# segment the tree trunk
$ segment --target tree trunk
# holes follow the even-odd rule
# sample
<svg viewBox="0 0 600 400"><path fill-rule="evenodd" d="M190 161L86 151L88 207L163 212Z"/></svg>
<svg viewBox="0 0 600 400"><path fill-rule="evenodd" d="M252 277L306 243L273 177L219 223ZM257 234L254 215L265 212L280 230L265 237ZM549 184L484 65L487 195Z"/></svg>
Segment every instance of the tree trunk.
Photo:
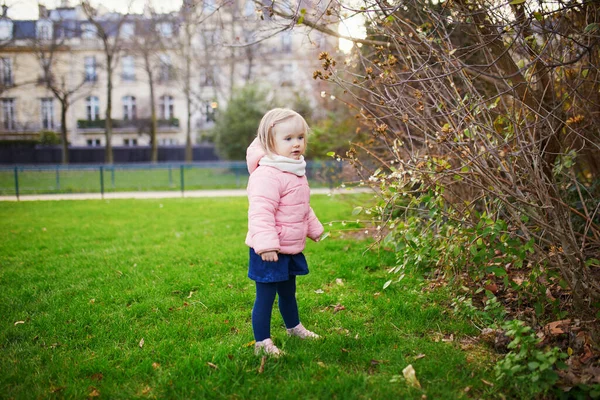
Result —
<svg viewBox="0 0 600 400"><path fill-rule="evenodd" d="M186 130L187 128L186 137L186 148L185 161L188 163L193 161L193 150L191 136L191 131L192 101L188 92L187 101L187 119Z"/></svg>
<svg viewBox="0 0 600 400"><path fill-rule="evenodd" d="M158 155L157 132L157 124L156 109L154 89L153 77L151 73L149 73L150 100L151 114L150 136L151 146L151 162L155 164L158 160Z"/></svg>
<svg viewBox="0 0 600 400"><path fill-rule="evenodd" d="M61 128L62 150L62 164L67 165L69 162L69 148L67 130L67 111L69 106L68 101L68 97L65 97L61 103Z"/></svg>
<svg viewBox="0 0 600 400"><path fill-rule="evenodd" d="M105 134L106 138L105 157L105 161L108 165L113 163L112 138L112 72L112 57L107 57L107 100L105 120Z"/></svg>

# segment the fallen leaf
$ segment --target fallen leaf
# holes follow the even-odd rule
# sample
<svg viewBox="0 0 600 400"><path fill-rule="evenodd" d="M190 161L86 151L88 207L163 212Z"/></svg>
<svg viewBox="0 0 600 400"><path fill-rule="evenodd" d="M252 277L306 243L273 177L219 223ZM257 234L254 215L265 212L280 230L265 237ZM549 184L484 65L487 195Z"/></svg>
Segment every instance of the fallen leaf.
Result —
<svg viewBox="0 0 600 400"><path fill-rule="evenodd" d="M418 380L416 376L416 372L411 364L410 364L405 368L404 368L402 372L404 377L409 385L416 388L421 388L420 382Z"/></svg>
<svg viewBox="0 0 600 400"><path fill-rule="evenodd" d="M244 347L249 347L253 346L256 342L255 340L252 341L247 343L242 346Z"/></svg>
<svg viewBox="0 0 600 400"><path fill-rule="evenodd" d="M150 393L152 389L148 386L147 386L142 390L142 394L145 395L149 394Z"/></svg>
<svg viewBox="0 0 600 400"><path fill-rule="evenodd" d="M50 392L52 393L56 393L61 391L65 389L66 387L67 386L62 386L60 387L56 387L51 389Z"/></svg>
<svg viewBox="0 0 600 400"><path fill-rule="evenodd" d="M91 381L92 380L101 381L103 378L103 374L101 373L96 373L90 376Z"/></svg>
<svg viewBox="0 0 600 400"><path fill-rule="evenodd" d="M338 303L334 307L333 312L336 313L338 312L346 309L345 306L342 305Z"/></svg>
<svg viewBox="0 0 600 400"><path fill-rule="evenodd" d="M143 338L142 338L139 343L139 347L141 348L143 347L145 342Z"/></svg>
<svg viewBox="0 0 600 400"><path fill-rule="evenodd" d="M323 368L326 368L326 366L322 361L318 361L317 364L318 365Z"/></svg>
<svg viewBox="0 0 600 400"><path fill-rule="evenodd" d="M160 368L160 364L156 362L155 361L152 365L153 368L156 369Z"/></svg>
<svg viewBox="0 0 600 400"><path fill-rule="evenodd" d="M349 353L349 350L344 348L341 348L341 351L344 353Z"/></svg>
<svg viewBox="0 0 600 400"><path fill-rule="evenodd" d="M562 334L567 333L570 325L571 324L571 320L569 319L565 319L567 320L554 321L549 323L544 326L543 331L548 334L554 336Z"/></svg>
<svg viewBox="0 0 600 400"><path fill-rule="evenodd" d="M325 292L321 289L318 289L314 291L316 294L322 294Z"/></svg>
<svg viewBox="0 0 600 400"><path fill-rule="evenodd" d="M218 369L218 366L213 363L209 362L207 362L207 365L212 368L216 370Z"/></svg>
<svg viewBox="0 0 600 400"><path fill-rule="evenodd" d="M195 292L194 291L190 291L188 296L187 297L188 299L192 297L192 296Z"/></svg>
<svg viewBox="0 0 600 400"><path fill-rule="evenodd" d="M336 284L342 286L344 285L344 283L342 279L340 278L336 278Z"/></svg>
<svg viewBox="0 0 600 400"><path fill-rule="evenodd" d="M90 301L90 304L94 304L95 302L95 298L91 298L93 299L90 299L89 303Z"/></svg>
<svg viewBox="0 0 600 400"><path fill-rule="evenodd" d="M494 385L494 384L490 382L483 379L481 379L482 383L483 383L489 386L493 387Z"/></svg>
<svg viewBox="0 0 600 400"><path fill-rule="evenodd" d="M15 326L20 324L24 324L26 322L24 321L16 321L14 324Z"/></svg>
<svg viewBox="0 0 600 400"><path fill-rule="evenodd" d="M88 394L88 397L98 397L100 396L100 392L96 388L92 387L90 387L87 389L92 391Z"/></svg>
<svg viewBox="0 0 600 400"><path fill-rule="evenodd" d="M425 357L426 357L426 355L421 353L422 354L418 354L417 357L416 355L414 359L416 360L421 359Z"/></svg>
<svg viewBox="0 0 600 400"><path fill-rule="evenodd" d="M264 372L264 369L267 357L266 356L262 356L261 361L260 368L259 366L258 373L260 374Z"/></svg>

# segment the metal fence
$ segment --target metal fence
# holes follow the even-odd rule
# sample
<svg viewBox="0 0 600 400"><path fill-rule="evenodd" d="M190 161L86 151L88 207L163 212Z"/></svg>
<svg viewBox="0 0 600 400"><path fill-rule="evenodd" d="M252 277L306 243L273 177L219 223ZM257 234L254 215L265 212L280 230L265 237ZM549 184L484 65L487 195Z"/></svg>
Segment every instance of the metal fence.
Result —
<svg viewBox="0 0 600 400"><path fill-rule="evenodd" d="M177 191L196 190L245 188L249 176L245 162L219 162L139 164L126 164L62 165L20 166L0 167L0 195L18 197L24 195L74 193L98 193L148 191ZM342 163L313 161L307 163L307 177L311 180L311 187L334 187L341 183Z"/></svg>

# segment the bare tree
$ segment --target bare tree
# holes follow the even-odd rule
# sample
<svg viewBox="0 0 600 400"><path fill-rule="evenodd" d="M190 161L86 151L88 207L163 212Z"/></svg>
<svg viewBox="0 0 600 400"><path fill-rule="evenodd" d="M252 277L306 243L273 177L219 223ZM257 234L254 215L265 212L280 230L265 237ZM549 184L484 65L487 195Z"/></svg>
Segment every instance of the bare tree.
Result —
<svg viewBox="0 0 600 400"><path fill-rule="evenodd" d="M353 9L342 3L333 4L326 12L362 15L368 25L368 37L353 40L357 45L347 69L330 54L321 54L322 68L315 72L315 78L334 82L345 90L359 117L372 133L370 141L355 144L346 155L364 175L364 181L380 189L387 206L381 209L382 223L393 227L401 238L397 217L401 211L414 216L415 210L406 207L405 196L413 196L415 205L423 204L423 193L437 197L439 207L432 212L444 215L444 221L454 221L461 232L477 228L489 220L507 222L497 240L517 239L532 246L531 264L558 271L570 288L576 309L589 317L600 298L600 280L594 270L600 249L600 195L597 186L600 149L599 124L600 101L599 92L600 27L597 23L600 9L597 2L525 2L454 1L434 3L416 0L398 3L366 0ZM475 260L494 243L445 231L443 226L423 218L422 230L435 236L444 231L459 249L470 249L473 256L460 252L464 266L476 271L486 268ZM341 36L324 22L314 20L301 13L288 13L275 4L273 13L335 36ZM506 248L488 262L510 261L510 251ZM445 262L452 266L451 252L442 252Z"/></svg>
<svg viewBox="0 0 600 400"><path fill-rule="evenodd" d="M82 73L74 82L71 73L72 66L68 58L72 55L70 46L66 43L72 32L69 32L69 28L61 20L54 23L54 34L49 38L41 38L33 40L32 47L42 69L42 74L37 82L46 86L61 105L61 131L62 153L62 164L69 164L69 153L67 113L71 104L81 97L76 95L88 83Z"/></svg>
<svg viewBox="0 0 600 400"><path fill-rule="evenodd" d="M150 10L150 17L139 21L136 28L138 33L132 38L130 50L141 58L143 62L143 68L147 76L150 96L150 131L151 153L151 161L155 164L158 160L157 123L155 86L157 79L157 73L156 69L159 62L159 56L165 49L165 45L158 29L159 23L172 23L173 21L155 13L151 8Z"/></svg>
<svg viewBox="0 0 600 400"><path fill-rule="evenodd" d="M113 162L112 139L113 128L112 111L113 77L114 69L118 62L122 46L121 29L124 23L128 20L129 13L123 14L111 14L109 18L98 15L98 10L91 6L90 1L84 0L81 4L84 12L89 22L94 26L95 34L101 42L105 58L105 67L107 79L106 87L107 93L107 100L105 116L105 126L106 148L105 161L111 165Z"/></svg>

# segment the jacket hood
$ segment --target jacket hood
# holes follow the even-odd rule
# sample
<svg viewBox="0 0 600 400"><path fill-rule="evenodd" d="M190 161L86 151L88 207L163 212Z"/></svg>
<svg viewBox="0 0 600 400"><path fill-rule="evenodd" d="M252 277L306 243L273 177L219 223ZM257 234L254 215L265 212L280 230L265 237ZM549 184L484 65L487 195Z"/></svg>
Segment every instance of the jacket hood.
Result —
<svg viewBox="0 0 600 400"><path fill-rule="evenodd" d="M251 144L248 148L246 154L247 167L250 174L254 172L259 165L259 161L266 155L266 153L257 137Z"/></svg>

